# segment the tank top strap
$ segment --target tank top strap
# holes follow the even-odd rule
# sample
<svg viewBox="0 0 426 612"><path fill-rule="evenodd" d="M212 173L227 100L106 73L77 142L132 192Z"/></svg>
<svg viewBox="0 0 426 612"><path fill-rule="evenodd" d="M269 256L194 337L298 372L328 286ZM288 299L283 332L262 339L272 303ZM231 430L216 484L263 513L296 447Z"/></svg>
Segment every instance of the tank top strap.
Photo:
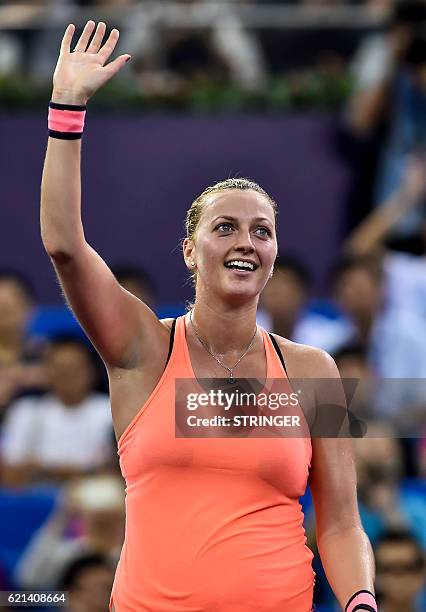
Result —
<svg viewBox="0 0 426 612"><path fill-rule="evenodd" d="M175 337L176 325L176 318L174 318L172 324L170 333L169 348L168 354L165 367L164 369L166 369L170 360L173 350Z"/></svg>
<svg viewBox="0 0 426 612"><path fill-rule="evenodd" d="M281 350L276 341L265 329L259 326L263 337L265 352L268 365L268 378L288 378L284 359Z"/></svg>
<svg viewBox="0 0 426 612"><path fill-rule="evenodd" d="M176 320L174 332L173 345L170 350L168 369L172 371L174 375L176 375L181 378L192 378L193 376L186 340L185 315L183 315L176 318Z"/></svg>

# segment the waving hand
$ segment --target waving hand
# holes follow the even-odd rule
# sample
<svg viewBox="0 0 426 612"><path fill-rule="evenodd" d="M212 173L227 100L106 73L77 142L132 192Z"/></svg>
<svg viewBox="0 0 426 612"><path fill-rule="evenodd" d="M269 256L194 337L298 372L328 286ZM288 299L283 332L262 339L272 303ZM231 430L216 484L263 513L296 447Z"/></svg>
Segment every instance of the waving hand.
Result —
<svg viewBox="0 0 426 612"><path fill-rule="evenodd" d="M108 64L106 63L116 47L120 33L116 28L111 31L105 43L101 45L106 31L105 23L99 22L90 44L88 44L96 26L95 21L88 21L77 43L71 52L71 44L76 27L72 24L68 25L63 37L59 56L53 78L53 91L52 100L65 101L71 104L86 104L89 98L118 72L131 57L127 54L121 55Z"/></svg>

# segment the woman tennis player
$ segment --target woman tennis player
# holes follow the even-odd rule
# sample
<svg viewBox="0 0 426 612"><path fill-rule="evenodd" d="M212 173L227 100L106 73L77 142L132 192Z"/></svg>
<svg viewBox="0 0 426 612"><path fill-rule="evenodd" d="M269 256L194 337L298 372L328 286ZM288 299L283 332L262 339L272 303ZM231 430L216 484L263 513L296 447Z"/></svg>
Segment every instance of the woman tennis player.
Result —
<svg viewBox="0 0 426 612"><path fill-rule="evenodd" d="M70 50L75 27L67 26L53 80L53 92L49 112L49 138L42 182L41 207L42 238L70 305L108 367L113 418L122 473L126 483L126 535L112 590L110 610L121 612L310 612L313 608L314 576L311 551L306 547L300 498L310 481L315 505L318 546L327 577L343 610L377 611L374 595L374 565L370 543L361 526L357 507L355 473L349 440L333 438L233 437L188 438L175 436L175 379L228 379L230 385L239 378L261 380L295 378L339 378L335 364L325 352L269 334L255 324L258 299L271 274L276 256L275 203L258 185L244 179L232 179L208 188L191 206L186 216L187 236L183 244L183 259L196 280L195 304L188 314L175 320L159 320L148 307L121 287L105 263L85 240L80 211L80 158L85 106L91 96L117 73L130 57L124 54L107 64L120 36L115 28L103 44L106 24L88 21L74 49Z"/></svg>

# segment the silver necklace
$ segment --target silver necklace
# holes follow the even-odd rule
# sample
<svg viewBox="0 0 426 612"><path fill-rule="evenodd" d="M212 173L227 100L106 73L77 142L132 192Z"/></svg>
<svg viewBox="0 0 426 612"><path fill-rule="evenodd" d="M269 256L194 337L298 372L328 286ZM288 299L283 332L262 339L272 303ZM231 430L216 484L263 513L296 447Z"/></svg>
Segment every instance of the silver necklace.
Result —
<svg viewBox="0 0 426 612"><path fill-rule="evenodd" d="M257 326L252 338L247 348L234 365L233 367L229 367L222 362L209 348L205 340L202 339L198 333L192 319L192 315L193 311L191 309L190 316L190 322L194 332L197 338L200 343L204 348L216 361L219 365L227 370L229 374L228 382L232 384L236 383L236 380L233 375L234 370L237 366L250 350L252 348L257 332Z"/></svg>

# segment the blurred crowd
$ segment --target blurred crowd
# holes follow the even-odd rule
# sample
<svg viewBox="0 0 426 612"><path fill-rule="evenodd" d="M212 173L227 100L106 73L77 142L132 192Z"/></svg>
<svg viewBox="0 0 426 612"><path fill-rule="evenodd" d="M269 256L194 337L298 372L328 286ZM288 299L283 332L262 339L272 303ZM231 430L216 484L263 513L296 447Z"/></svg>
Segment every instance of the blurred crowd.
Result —
<svg viewBox="0 0 426 612"><path fill-rule="evenodd" d="M213 0L175 0L171 3L160 0L32 0L32 2L2 2L0 14L0 75L20 75L37 83L50 82L64 26L71 20L81 27L86 19L104 20L121 29L120 49L132 55L133 60L121 75L122 82L149 93L179 93L192 82L205 81L223 84L230 83L250 91L262 91L267 87L271 77L285 75L297 86L307 69L315 69L318 75L332 76L355 70L362 87L366 87L380 70L378 66L383 61L382 73L391 70L395 60L405 61L409 53L407 40L397 42L392 31L393 26L406 18L400 11L401 0L227 0L220 2ZM367 55L373 59L370 70L365 68ZM413 17L419 27L419 14Z"/></svg>
<svg viewBox="0 0 426 612"><path fill-rule="evenodd" d="M179 12L170 14L178 23L171 28L160 3L128 0L98 0L94 2L64 0L48 3L48 14L39 11L47 6L36 1L8 6L22 15L22 28L0 29L0 74L19 73L38 79L51 79L63 24L78 8L123 9L122 48L134 58L122 78L151 91L179 90L192 80L231 81L254 91L267 86L269 75L286 71L294 76L309 63L322 71L350 70L354 81L352 94L340 117L339 148L353 170L353 182L342 205L346 216L340 253L329 273L326 290L320 295L314 290L309 269L290 253L281 253L272 278L262 294L258 322L269 330L293 340L323 348L334 356L344 381L362 381L348 390L353 424L360 514L376 555L377 573L376 587L382 612L419 612L425 609L426 489L426 2L308 0L282 2L253 0L249 5L285 5L312 10L359 6L378 19L379 26L309 30L299 25L283 34L278 28L246 28L233 2L224 3L206 27L191 27L178 21ZM64 589L70 591L69 612L106 611L114 573L124 535L124 484L120 475L104 368L76 324L42 326L44 305L36 302L37 291L18 270L0 270L0 588ZM156 288L144 269L120 261L112 268L120 283L159 313ZM336 610L316 553L316 601L324 612ZM316 551L312 501L308 493L303 502L308 543ZM182 0L175 4L198 10L209 4L199 0ZM26 27L30 15L37 20L37 27Z"/></svg>

